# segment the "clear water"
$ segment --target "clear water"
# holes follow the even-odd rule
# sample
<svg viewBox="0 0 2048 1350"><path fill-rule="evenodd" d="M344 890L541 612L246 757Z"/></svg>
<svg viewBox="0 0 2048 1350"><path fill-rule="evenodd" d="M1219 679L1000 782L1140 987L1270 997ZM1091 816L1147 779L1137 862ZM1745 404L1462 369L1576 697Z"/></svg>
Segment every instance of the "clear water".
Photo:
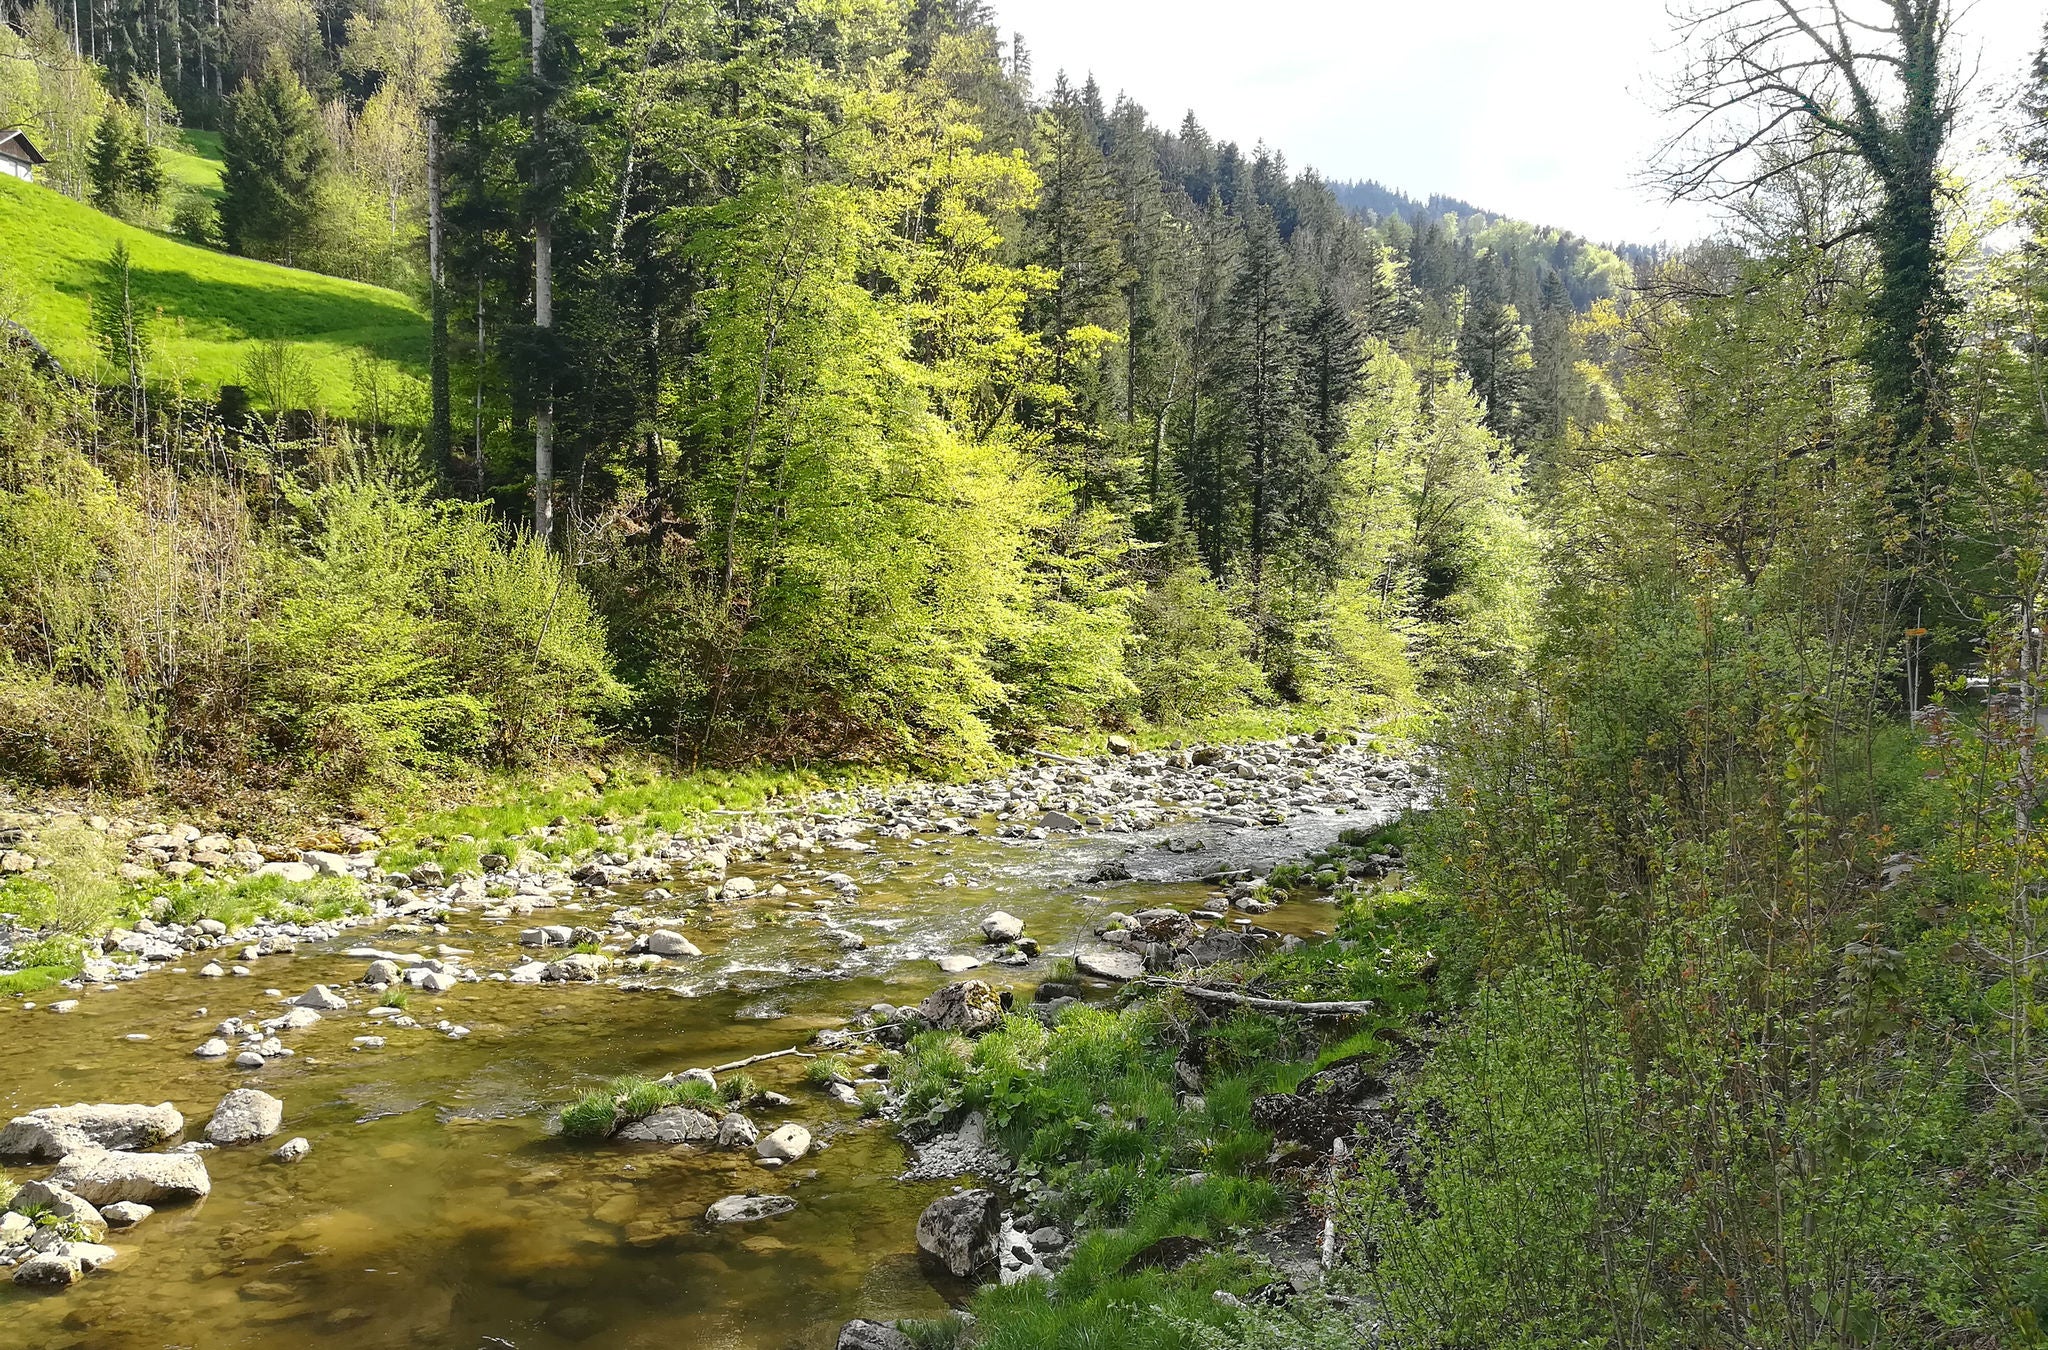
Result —
<svg viewBox="0 0 2048 1350"><path fill-rule="evenodd" d="M947 980L930 958L948 951L984 955L977 924L997 907L1022 917L1049 955L1023 969L988 966L974 974L1027 1000L1052 954L1070 949L1111 909L1197 905L1213 892L1196 879L1223 866L1267 865L1328 842L1356 816L1306 815L1282 827L1178 826L1172 835L1206 840L1206 851L1177 855L1154 847L1166 832L1025 843L941 838L922 848L889 839L868 855L828 849L808 865L852 874L866 894L827 912L870 944L847 954L823 932L805 895L691 910L687 932L706 954L653 977L677 988L465 983L439 996L414 990L407 1012L426 1027L384 1032L364 1012L372 996L285 1040L300 1053L252 1073L190 1055L225 1016L274 1016L266 986L294 996L317 982L353 986L367 962L338 952L362 944L431 953L439 942L470 950L468 967L502 971L533 954L517 947L517 928L458 919L446 934L352 932L339 942L252 961L252 978L199 979L203 957L107 991L89 990L74 1013L0 1007L0 1113L70 1102L175 1102L194 1137L231 1087L259 1086L285 1101L284 1131L268 1143L206 1154L214 1191L202 1204L166 1209L111 1240L121 1259L68 1291L41 1295L0 1284L0 1347L158 1350L162 1347L660 1347L759 1350L829 1347L846 1318L936 1316L964 1291L935 1280L917 1259L915 1217L948 1183L897 1181L907 1159L889 1131L802 1084L802 1060L784 1059L748 1071L795 1104L755 1116L762 1128L800 1120L823 1146L779 1173L755 1167L751 1154L558 1141L546 1131L551 1110L618 1073L662 1074L793 1046L875 1002L913 1003ZM711 1227L701 1215L718 1197L750 1191L795 1195L795 1212L763 1223ZM1304 934L1331 922L1328 907L1297 903L1261 921ZM1105 886L1079 882L1107 857L1123 857L1139 879ZM293 1134L312 1141L311 1157L289 1168L269 1161L269 1149ZM735 867L766 885L789 867L773 859ZM473 1029L459 1042L427 1029L442 1017ZM353 1051L352 1037L385 1033L385 1049ZM577 922L565 907L525 922Z"/></svg>

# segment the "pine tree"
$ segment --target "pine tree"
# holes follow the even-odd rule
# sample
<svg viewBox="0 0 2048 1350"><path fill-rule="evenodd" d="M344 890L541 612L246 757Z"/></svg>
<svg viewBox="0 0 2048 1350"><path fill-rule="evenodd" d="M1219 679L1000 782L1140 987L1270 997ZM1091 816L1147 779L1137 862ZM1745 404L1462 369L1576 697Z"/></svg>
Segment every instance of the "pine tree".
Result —
<svg viewBox="0 0 2048 1350"><path fill-rule="evenodd" d="M1499 267L1489 259L1476 263L1476 272L1458 336L1458 360L1481 402L1486 428L1505 441L1516 432L1528 381L1529 346L1516 309L1503 298L1504 280Z"/></svg>
<svg viewBox="0 0 2048 1350"><path fill-rule="evenodd" d="M90 201L97 208L110 214L121 214L125 205L131 148L136 137L136 129L124 106L118 103L110 103L100 118L94 132L88 159Z"/></svg>
<svg viewBox="0 0 2048 1350"><path fill-rule="evenodd" d="M1228 303L1227 372L1231 426L1242 457L1248 513L1246 544L1257 632L1262 619L1265 566L1289 526L1290 489L1301 472L1305 435L1300 416L1302 394L1299 344L1296 332L1297 299L1288 256L1269 208L1255 206L1244 224L1244 251Z"/></svg>
<svg viewBox="0 0 2048 1350"><path fill-rule="evenodd" d="M1064 392L1040 416L1055 463L1089 495L1107 493L1113 469L1101 463L1104 424L1111 417L1101 367L1101 351L1123 320L1126 268L1120 245L1125 215L1115 185L1094 134L1086 101L1061 79L1041 120L1039 166L1043 192L1030 221L1033 237L1031 260L1053 271L1057 281L1036 303L1031 319L1052 352L1052 383Z"/></svg>
<svg viewBox="0 0 2048 1350"><path fill-rule="evenodd" d="M474 328L474 347L471 352L470 435L474 492L481 497L486 478L485 417L489 379L488 319L492 295L501 287L508 268L505 243L513 221L514 198L503 90L486 32L473 28L462 34L442 85L442 95L433 112L443 137L442 180L446 288L452 297L458 294Z"/></svg>
<svg viewBox="0 0 2048 1350"><path fill-rule="evenodd" d="M295 73L280 61L272 61L259 76L244 83L230 99L222 145L225 164L220 219L224 237L234 252L292 263L310 240L318 220L319 191L331 165L331 150L314 101Z"/></svg>
<svg viewBox="0 0 2048 1350"><path fill-rule="evenodd" d="M1554 270L1547 272L1530 335L1531 361L1524 413L1528 435L1536 442L1553 446L1563 440L1569 425L1571 396L1578 355L1573 336L1574 308L1561 276Z"/></svg>

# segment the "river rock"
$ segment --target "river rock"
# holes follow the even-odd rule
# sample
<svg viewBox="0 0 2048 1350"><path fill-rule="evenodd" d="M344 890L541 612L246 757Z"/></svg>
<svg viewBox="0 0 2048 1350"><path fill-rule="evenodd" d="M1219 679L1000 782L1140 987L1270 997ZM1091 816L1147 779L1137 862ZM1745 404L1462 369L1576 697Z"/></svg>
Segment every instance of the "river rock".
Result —
<svg viewBox="0 0 2048 1350"><path fill-rule="evenodd" d="M99 1212L111 1229L119 1230L133 1228L154 1213L153 1207L135 1202L115 1202Z"/></svg>
<svg viewBox="0 0 2048 1350"><path fill-rule="evenodd" d="M772 1159L787 1163L800 1159L809 1151L812 1141L810 1133L803 1125L788 1123L759 1139L756 1145L756 1154L765 1159Z"/></svg>
<svg viewBox="0 0 2048 1350"><path fill-rule="evenodd" d="M235 1089L226 1094L217 1107L205 1130L206 1140L218 1144L254 1142L274 1134L281 1126L284 1103L269 1094L255 1089Z"/></svg>
<svg viewBox="0 0 2048 1350"><path fill-rule="evenodd" d="M984 964L980 959L962 954L950 954L936 958L935 963L944 974L963 974L971 970L979 968Z"/></svg>
<svg viewBox="0 0 2048 1350"><path fill-rule="evenodd" d="M616 1137L625 1141L670 1144L711 1142L719 1136L719 1123L706 1113L689 1107L673 1105L658 1109L646 1117L625 1126L618 1131Z"/></svg>
<svg viewBox="0 0 2048 1350"><path fill-rule="evenodd" d="M967 1278L996 1259L995 1241L1001 1226L1000 1206L994 1191L978 1189L938 1199L926 1208L918 1222L916 1235L919 1249L934 1258L956 1277Z"/></svg>
<svg viewBox="0 0 2048 1350"><path fill-rule="evenodd" d="M1025 925L1022 920L1004 911L996 911L983 919L980 927L986 941L993 943L1013 943L1024 934Z"/></svg>
<svg viewBox="0 0 2048 1350"><path fill-rule="evenodd" d="M1084 951L1076 955L1076 966L1082 973L1099 978L1124 981L1141 978L1145 973L1145 962L1143 956L1136 952L1109 947Z"/></svg>
<svg viewBox="0 0 2048 1350"><path fill-rule="evenodd" d="M277 876L288 882L301 883L312 881L318 873L312 864L301 861L272 861L264 864L257 869L256 876Z"/></svg>
<svg viewBox="0 0 2048 1350"><path fill-rule="evenodd" d="M267 1061L264 1055L253 1050L247 1050L238 1054L233 1061L234 1067L249 1070L260 1069L264 1067Z"/></svg>
<svg viewBox="0 0 2048 1350"><path fill-rule="evenodd" d="M721 892L725 898L732 899L748 897L756 893L757 885L752 879L742 876L727 878L722 884Z"/></svg>
<svg viewBox="0 0 2048 1350"><path fill-rule="evenodd" d="M294 1001L296 1006L325 1012L346 1010L347 1001L324 984L318 984Z"/></svg>
<svg viewBox="0 0 2048 1350"><path fill-rule="evenodd" d="M607 963L607 958L600 954L592 953L577 953L549 964L544 970L544 978L550 981L565 982L591 982L597 979Z"/></svg>
<svg viewBox="0 0 2048 1350"><path fill-rule="evenodd" d="M28 1287L63 1288L77 1282L83 1275L82 1261L68 1253L63 1254L45 1253L32 1256L17 1267L13 1275L14 1283Z"/></svg>
<svg viewBox="0 0 2048 1350"><path fill-rule="evenodd" d="M1071 831L1079 831L1082 827L1082 822L1072 816L1060 811L1049 811L1041 819L1038 827L1046 830Z"/></svg>
<svg viewBox="0 0 2048 1350"><path fill-rule="evenodd" d="M726 1114L718 1123L717 1146L726 1149L740 1149L754 1147L759 1137L758 1126L744 1114L734 1112Z"/></svg>
<svg viewBox="0 0 2048 1350"><path fill-rule="evenodd" d="M701 951L682 934L669 930L655 930L646 936L646 950L655 955L667 957L685 956L690 957L701 956Z"/></svg>
<svg viewBox="0 0 2048 1350"><path fill-rule="evenodd" d="M310 1153L310 1142L303 1137L293 1137L274 1151L271 1156L274 1161L283 1164L291 1164L300 1161Z"/></svg>
<svg viewBox="0 0 2048 1350"><path fill-rule="evenodd" d="M97 1206L125 1200L154 1205L200 1199L210 1192L210 1179L200 1156L190 1153L155 1154L93 1149L72 1153L62 1160L50 1180Z"/></svg>
<svg viewBox="0 0 2048 1350"><path fill-rule="evenodd" d="M89 1202L66 1188L46 1181L28 1181L19 1187L7 1206L12 1213L23 1214L32 1209L49 1212L95 1235L105 1231L111 1221Z"/></svg>
<svg viewBox="0 0 2048 1350"><path fill-rule="evenodd" d="M918 1012L925 1022L936 1029L957 1032L971 1036L981 1034L1001 1024L1004 1014L1000 999L986 981L970 980L942 987L919 1004Z"/></svg>
<svg viewBox="0 0 2048 1350"><path fill-rule="evenodd" d="M13 1119L0 1133L0 1154L54 1159L81 1149L95 1147L113 1149L150 1147L183 1131L184 1117L168 1102L156 1106L99 1104L42 1108Z"/></svg>
<svg viewBox="0 0 2048 1350"><path fill-rule="evenodd" d="M219 1037L211 1037L193 1052L195 1056L204 1059L216 1059L226 1056L231 1048L227 1041Z"/></svg>
<svg viewBox="0 0 2048 1350"><path fill-rule="evenodd" d="M707 1209L705 1216L708 1221L716 1223L745 1223L775 1217L793 1211L796 1207L795 1198L786 1195L766 1196L735 1196L726 1197L715 1202Z"/></svg>
<svg viewBox="0 0 2048 1350"><path fill-rule="evenodd" d="M857 1319L844 1324L835 1343L835 1350L915 1350L914 1345L904 1333L889 1324L863 1319Z"/></svg>
<svg viewBox="0 0 2048 1350"><path fill-rule="evenodd" d="M88 1273L112 1263L120 1255L115 1248L94 1242L68 1241L60 1248L63 1254L79 1261L83 1270Z"/></svg>
<svg viewBox="0 0 2048 1350"><path fill-rule="evenodd" d="M400 978L400 970L396 962L386 959L378 959L369 964L362 983L371 984L391 984Z"/></svg>

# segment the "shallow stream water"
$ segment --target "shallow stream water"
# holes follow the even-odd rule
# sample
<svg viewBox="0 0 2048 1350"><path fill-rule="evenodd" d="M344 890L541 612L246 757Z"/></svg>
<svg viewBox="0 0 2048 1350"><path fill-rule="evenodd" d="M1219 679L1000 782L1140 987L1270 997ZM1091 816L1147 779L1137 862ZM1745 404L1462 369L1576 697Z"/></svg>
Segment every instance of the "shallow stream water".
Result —
<svg viewBox="0 0 2048 1350"><path fill-rule="evenodd" d="M172 1101L195 1139L226 1090L258 1086L285 1101L284 1129L267 1143L206 1153L213 1194L109 1238L121 1259L65 1292L38 1295L0 1284L0 1347L40 1350L440 1347L689 1347L693 1350L821 1350L847 1318L936 1316L964 1291L937 1282L919 1262L913 1233L920 1209L954 1183L899 1181L907 1156L888 1130L802 1084L802 1060L782 1059L747 1070L794 1105L753 1115L764 1131L790 1119L807 1125L821 1147L778 1173L755 1167L751 1154L563 1141L548 1133L551 1112L586 1089L624 1072L658 1075L799 1045L875 1003L912 1004L948 980L932 959L947 952L986 956L977 924L995 908L1020 916L1048 953L1022 969L990 965L972 973L1026 1001L1054 954L1074 949L1111 910L1200 906L1214 891L1199 878L1225 868L1263 867L1321 846L1369 815L1310 811L1279 827L1185 824L1157 832L1015 842L965 836L879 841L873 852L823 851L809 866L851 874L865 894L831 908L832 921L862 934L867 949L845 953L814 922L781 922L806 896L692 909L685 931L705 954L653 976L675 988L464 983L441 995L413 990L407 1011L422 1028L386 1031L365 1014L364 959L339 954L359 944L430 953L441 942L465 949L474 970L505 970L534 954L517 946L519 928L457 914L446 932L354 930L341 940L249 962L250 978L200 979L204 956L109 989L89 989L73 1013L0 1005L0 1120L47 1104ZM226 1016L264 1017L317 982L346 992L352 1007L285 1039L298 1053L252 1073L191 1055ZM711 1226L702 1217L712 1200L749 1191L795 1195L795 1212L763 1223ZM1333 922L1327 905L1288 904L1259 922L1306 935ZM270 1149L293 1134L311 1141L312 1155L292 1167L270 1162ZM1080 881L1110 857L1124 860L1136 879L1102 886ZM790 865L765 859L733 868L767 885ZM559 906L524 922L575 923L575 906ZM1183 854L1158 847L1168 834L1205 845ZM459 1041L430 1029L443 1018L472 1029ZM353 1037L385 1033L384 1049L352 1050ZM49 1169L10 1168L17 1182Z"/></svg>

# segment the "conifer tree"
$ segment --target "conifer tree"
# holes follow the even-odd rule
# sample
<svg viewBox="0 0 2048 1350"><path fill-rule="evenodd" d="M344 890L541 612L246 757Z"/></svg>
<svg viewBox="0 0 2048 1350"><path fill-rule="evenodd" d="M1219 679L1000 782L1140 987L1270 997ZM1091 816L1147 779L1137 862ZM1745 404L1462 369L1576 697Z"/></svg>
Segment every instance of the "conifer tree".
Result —
<svg viewBox="0 0 2048 1350"><path fill-rule="evenodd" d="M1495 435L1506 441L1516 429L1527 387L1529 360L1528 341L1515 308L1503 298L1504 280L1500 267L1490 259L1479 261L1458 336L1458 360L1481 402L1485 427Z"/></svg>
<svg viewBox="0 0 2048 1350"><path fill-rule="evenodd" d="M314 101L296 74L281 61L274 61L231 96L222 144L225 163L220 218L222 232L231 250L292 264L309 242L317 224L320 190L331 167L331 150Z"/></svg>

